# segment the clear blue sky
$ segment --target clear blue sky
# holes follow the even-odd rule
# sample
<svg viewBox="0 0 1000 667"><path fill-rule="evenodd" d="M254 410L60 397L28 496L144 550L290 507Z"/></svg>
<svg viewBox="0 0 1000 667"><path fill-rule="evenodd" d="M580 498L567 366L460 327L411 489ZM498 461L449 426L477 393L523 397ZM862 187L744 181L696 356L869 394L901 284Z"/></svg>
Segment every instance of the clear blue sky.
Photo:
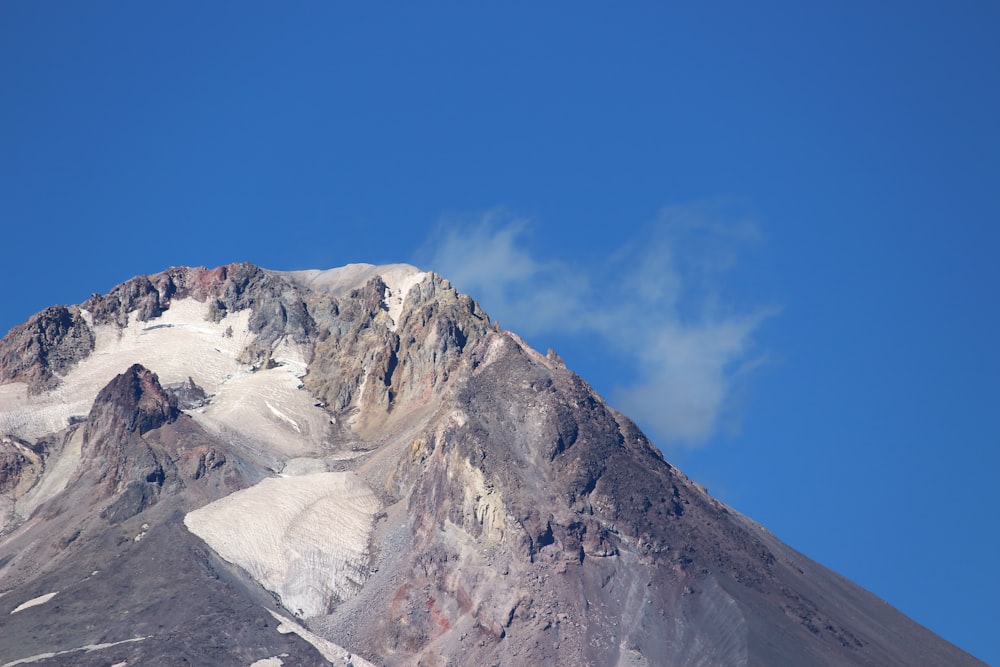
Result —
<svg viewBox="0 0 1000 667"><path fill-rule="evenodd" d="M0 2L0 274L2 331L52 303L77 303L132 276L186 263L211 266L247 259L274 270L405 261L441 271L540 349L551 346L613 403L634 415L674 462L727 503L760 521L794 547L856 581L933 630L990 663L1000 664L997 633L1000 467L1000 260L1000 4L973 0L964 2L608 3L381 3L125 2Z"/></svg>

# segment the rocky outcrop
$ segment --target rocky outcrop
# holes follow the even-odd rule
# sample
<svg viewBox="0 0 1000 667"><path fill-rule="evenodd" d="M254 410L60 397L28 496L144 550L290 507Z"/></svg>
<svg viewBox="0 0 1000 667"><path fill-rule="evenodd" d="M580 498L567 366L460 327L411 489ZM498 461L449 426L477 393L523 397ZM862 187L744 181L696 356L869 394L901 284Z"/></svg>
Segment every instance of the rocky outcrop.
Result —
<svg viewBox="0 0 1000 667"><path fill-rule="evenodd" d="M157 376L139 364L135 364L116 377L99 392L87 420L86 440L91 441L106 439L113 435L119 437L133 433L141 435L176 419L179 413L175 400L160 386Z"/></svg>
<svg viewBox="0 0 1000 667"><path fill-rule="evenodd" d="M92 314L95 324L115 324L121 329L127 325L130 314L134 313L137 321L144 322L161 315L167 306L169 298L166 294L162 294L147 276L138 276L116 287L107 295L94 294L82 306Z"/></svg>
<svg viewBox="0 0 1000 667"><path fill-rule="evenodd" d="M0 341L0 383L11 382L26 382L31 393L37 393L55 386L58 382L58 376L64 374L77 362L89 355L94 347L94 334L81 315L79 307L53 306L42 311L23 324L15 327Z"/></svg>
<svg viewBox="0 0 1000 667"><path fill-rule="evenodd" d="M747 629L732 597L713 580L698 585L704 596L690 599L682 593L704 578L701 557L721 542L718 535L702 527L722 518L721 510L681 474L668 465L631 422L610 410L587 385L555 359L538 355L509 333L484 329L465 349L440 399L441 406L420 436L411 442L392 477L413 526L378 566L387 589L370 584L360 594L364 605L349 604L325 622L335 638L366 648L377 663L404 664L393 657L404 654L418 661L441 653L484 664L617 664L639 655L652 664L684 664L683 647L699 644L712 664L739 664L747 656L747 643L728 641ZM747 580L761 580L774 556L742 528L738 530L749 554L739 566ZM719 608L731 610L708 623L688 623L677 620L708 615Z"/></svg>
<svg viewBox="0 0 1000 667"><path fill-rule="evenodd" d="M207 404L210 399L203 388L195 383L193 379L189 376L187 381L167 386L164 389L176 403L177 407L184 410L198 408Z"/></svg>
<svg viewBox="0 0 1000 667"><path fill-rule="evenodd" d="M114 324L121 328L127 326L130 316L143 323L160 316L169 307L171 300L191 297L202 302L218 294L233 268L245 265L229 265L210 270L203 267L190 268L184 267L173 267L157 274L135 277L114 288L106 295L95 293L81 306L92 314L95 324Z"/></svg>
<svg viewBox="0 0 1000 667"><path fill-rule="evenodd" d="M391 412L406 412L407 407L425 403L443 390L450 376L462 364L464 348L479 340L491 329L489 318L470 297L457 292L445 279L430 273L427 278L413 287L406 298L407 307L396 324L390 319L384 297L387 287L380 277L375 277L339 301L322 294L309 301L309 311L318 328L318 338L304 386L336 414L356 413L355 426L370 438L385 426Z"/></svg>
<svg viewBox="0 0 1000 667"><path fill-rule="evenodd" d="M251 264L246 263L232 266L228 273L217 302L219 307L230 313L251 308L249 327L255 338L244 352L242 360L257 367L267 364L275 343L286 336L298 344L308 344L315 338L316 328L299 288L279 274L265 271Z"/></svg>
<svg viewBox="0 0 1000 667"><path fill-rule="evenodd" d="M101 511L113 525L133 516L156 502L171 464L142 438L143 434L176 420L179 414L175 401L161 387L155 374L137 363L114 378L98 395L83 428L83 456L88 468L96 470L98 483L106 496L113 497L113 502Z"/></svg>
<svg viewBox="0 0 1000 667"><path fill-rule="evenodd" d="M0 442L0 494L9 494L16 498L32 487L42 472L43 468L41 452L30 444L15 438L5 437Z"/></svg>

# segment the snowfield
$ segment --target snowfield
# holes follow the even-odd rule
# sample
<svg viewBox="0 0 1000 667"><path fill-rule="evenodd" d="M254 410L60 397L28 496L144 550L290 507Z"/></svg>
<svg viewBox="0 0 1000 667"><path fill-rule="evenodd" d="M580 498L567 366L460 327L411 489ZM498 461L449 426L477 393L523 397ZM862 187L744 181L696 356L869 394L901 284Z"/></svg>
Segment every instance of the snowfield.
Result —
<svg viewBox="0 0 1000 667"><path fill-rule="evenodd" d="M124 329L111 325L94 326L90 312L81 312L95 336L95 350L61 377L56 389L30 396L24 383L0 384L0 434L33 441L85 419L98 393L115 377L137 362L155 373L164 388L191 380L207 393L207 403L185 411L197 424L243 450L252 452L279 474L186 514L185 526L226 560L244 569L257 583L278 595L283 605L301 619L327 614L337 603L355 595L369 576L371 539L380 502L363 480L354 472L327 472L327 461L362 455L332 446L344 431L302 386L310 351L288 339L278 340L267 368L253 368L238 359L255 337L249 330L250 309L229 313L216 323L209 316L209 303L190 298L173 300L162 316L140 323L132 312ZM293 282L339 296L380 274L386 285L384 297L393 329L400 321L407 292L429 274L403 264L386 266L352 265L334 270L281 273ZM81 464L84 428L48 452L42 475L32 489L0 497L0 528L17 516L26 520L34 510L63 491ZM297 633L316 647L333 664L369 667L369 663L284 617L277 631ZM138 637L117 642L91 645L24 658L7 665L24 664L76 652L90 652L146 638ZM47 603L55 592L23 602L12 614ZM254 662L255 667L272 667L283 664L281 655ZM146 526L134 538L136 542L144 537Z"/></svg>
<svg viewBox="0 0 1000 667"><path fill-rule="evenodd" d="M248 328L250 310L231 313L217 323L206 319L208 304L191 299L174 300L162 316L146 322L136 322L131 316L127 327L121 330L112 325L95 327L95 351L74 367L54 390L30 397L23 382L0 386L0 432L31 440L65 428L72 418L88 414L95 396L110 380L136 362L156 373L162 386L186 382L189 377L213 397L208 406L189 413L210 431L226 435L229 439L279 458L320 453L331 438L330 418L301 387L301 378L306 372L305 355L301 347L282 339L273 352L274 368L255 370L237 360L241 352L255 338Z"/></svg>
<svg viewBox="0 0 1000 667"><path fill-rule="evenodd" d="M54 497L65 489L81 460L81 455L83 440L83 432L80 428L62 448L46 462L46 471L37 484L30 489L24 496L14 499L14 508L17 514L23 518L29 517L35 508Z"/></svg>
<svg viewBox="0 0 1000 667"><path fill-rule="evenodd" d="M257 449L260 453L281 459L298 457L321 453L326 448L332 437L330 416L316 405L315 398L302 388L301 378L306 374L306 364L302 350L283 339L272 354L277 367L248 372L243 371L226 378L219 384L208 406L189 413L209 431L239 440L242 446Z"/></svg>
<svg viewBox="0 0 1000 667"><path fill-rule="evenodd" d="M97 394L112 379L137 362L157 374L162 385L184 382L190 377L208 393L215 393L228 379L248 371L236 358L254 337L248 329L250 310L231 313L217 323L207 320L208 305L191 298L173 301L169 309L159 317L146 322L139 322L130 314L128 325L120 330L114 325L94 326L95 350L71 370L54 390L28 397L26 384L14 382L0 387L0 431L30 440L64 429L72 416L86 416Z"/></svg>
<svg viewBox="0 0 1000 667"><path fill-rule="evenodd" d="M256 338L249 330L250 309L229 313L217 323L208 318L209 304L191 298L174 300L160 317L140 323L132 313L124 330L112 325L92 326L96 341L94 352L69 371L55 390L29 397L25 383L11 383L0 386L0 432L30 440L64 429L73 417L86 416L95 396L110 380L136 362L156 373L162 386L184 382L191 378L209 394L216 394L209 406L195 414L204 425L216 431L226 431L274 446L277 456L299 456L320 451L329 436L329 418L299 386L306 369L305 351L284 339L273 352L277 367L257 371L238 361L239 354ZM278 272L297 284L337 295L359 286L375 275L381 275L387 286L385 298L394 329L398 323L407 292L429 274L405 263L384 266L353 264L338 269ZM83 310L83 318L92 325L90 314Z"/></svg>
<svg viewBox="0 0 1000 667"><path fill-rule="evenodd" d="M236 492L190 513L184 519L185 525L223 558L241 567L265 588L279 594L284 606L304 618L327 613L333 604L354 595L368 577L369 544L375 515L380 508L378 499L355 473L324 472L296 476L267 478L251 488Z"/></svg>

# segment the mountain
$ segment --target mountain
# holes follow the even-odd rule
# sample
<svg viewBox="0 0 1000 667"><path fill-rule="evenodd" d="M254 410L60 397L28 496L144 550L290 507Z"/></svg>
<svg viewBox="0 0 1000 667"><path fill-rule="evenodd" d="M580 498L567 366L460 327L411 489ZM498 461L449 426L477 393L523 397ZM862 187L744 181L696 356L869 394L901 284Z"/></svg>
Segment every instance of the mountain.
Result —
<svg viewBox="0 0 1000 667"><path fill-rule="evenodd" d="M0 665L512 665L982 665L857 586L784 545L763 527L719 502L669 463L628 418L613 410L553 352L539 354L512 332L501 330L478 305L439 276L404 265L352 265L327 271L273 272L246 263L214 268L177 268L137 277L80 305L50 307L7 333L0 350Z"/></svg>

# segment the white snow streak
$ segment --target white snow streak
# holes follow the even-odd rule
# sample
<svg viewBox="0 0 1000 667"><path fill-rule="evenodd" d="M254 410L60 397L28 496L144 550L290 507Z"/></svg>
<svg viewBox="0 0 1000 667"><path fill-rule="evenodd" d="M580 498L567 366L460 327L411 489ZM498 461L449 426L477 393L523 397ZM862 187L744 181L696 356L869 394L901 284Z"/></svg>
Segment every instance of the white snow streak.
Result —
<svg viewBox="0 0 1000 667"><path fill-rule="evenodd" d="M345 667L349 662L356 667L376 667L373 663L353 654L342 647L311 632L297 623L276 613L272 610L268 610L273 617L280 622L277 631L283 634L294 633L315 647L326 660L337 667Z"/></svg>
<svg viewBox="0 0 1000 667"><path fill-rule="evenodd" d="M54 592L42 595L27 601L17 607L10 612L12 614L16 613L28 608L44 604L51 600L54 596L58 594L58 590Z"/></svg>
<svg viewBox="0 0 1000 667"><path fill-rule="evenodd" d="M143 641L148 638L144 636L115 642L101 644L87 645L78 648L55 652L50 652L39 654L5 663L1 667L14 667L15 665L26 664L48 659L81 651L89 653L95 651L102 650L123 644Z"/></svg>

